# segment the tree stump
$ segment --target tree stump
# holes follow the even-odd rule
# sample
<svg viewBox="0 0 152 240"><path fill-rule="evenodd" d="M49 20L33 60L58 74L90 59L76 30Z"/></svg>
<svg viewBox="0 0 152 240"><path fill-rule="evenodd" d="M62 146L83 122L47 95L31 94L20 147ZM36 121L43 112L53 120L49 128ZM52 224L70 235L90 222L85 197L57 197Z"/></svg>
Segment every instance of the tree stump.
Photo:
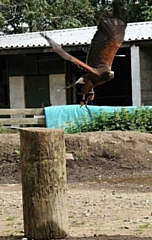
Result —
<svg viewBox="0 0 152 240"><path fill-rule="evenodd" d="M22 182L23 202L23 208L24 228L25 236L29 239L44 239L63 238L68 235L68 223L67 210L66 181L66 170L65 147L64 133L62 130L41 128L25 128L20 131L21 149Z"/></svg>

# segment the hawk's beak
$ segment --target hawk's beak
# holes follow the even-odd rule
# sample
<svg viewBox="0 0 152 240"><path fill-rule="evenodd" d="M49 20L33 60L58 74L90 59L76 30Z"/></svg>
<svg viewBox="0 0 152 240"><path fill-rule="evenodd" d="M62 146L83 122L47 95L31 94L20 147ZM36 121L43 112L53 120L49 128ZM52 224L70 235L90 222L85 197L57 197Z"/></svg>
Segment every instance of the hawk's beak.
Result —
<svg viewBox="0 0 152 240"><path fill-rule="evenodd" d="M110 77L114 77L114 71L110 71L110 75L109 73Z"/></svg>

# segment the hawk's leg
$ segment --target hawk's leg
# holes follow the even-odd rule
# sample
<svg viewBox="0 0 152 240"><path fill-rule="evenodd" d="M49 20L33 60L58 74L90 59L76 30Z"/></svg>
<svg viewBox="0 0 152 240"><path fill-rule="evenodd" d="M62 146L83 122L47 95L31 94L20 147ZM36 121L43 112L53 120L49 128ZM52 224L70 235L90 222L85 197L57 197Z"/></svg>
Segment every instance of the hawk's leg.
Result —
<svg viewBox="0 0 152 240"><path fill-rule="evenodd" d="M87 92L87 94L84 94L83 93L82 101L80 103L80 107L82 107L85 103L86 108L88 103L93 101L95 94L93 89L90 90L92 91ZM85 100L86 96L87 95L87 100L86 98Z"/></svg>
<svg viewBox="0 0 152 240"><path fill-rule="evenodd" d="M85 103L86 105L86 101L85 98L86 94L83 94L82 99L82 101L80 103L80 107L82 107Z"/></svg>
<svg viewBox="0 0 152 240"><path fill-rule="evenodd" d="M86 105L90 102L92 102L95 96L94 90L92 89L90 89L92 90L87 93L88 97L87 95Z"/></svg>
<svg viewBox="0 0 152 240"><path fill-rule="evenodd" d="M92 120L92 115L90 109L89 109L87 104L90 102L92 102L94 98L95 94L93 90L93 89L87 94L89 94L85 103L85 106L88 111L90 117Z"/></svg>

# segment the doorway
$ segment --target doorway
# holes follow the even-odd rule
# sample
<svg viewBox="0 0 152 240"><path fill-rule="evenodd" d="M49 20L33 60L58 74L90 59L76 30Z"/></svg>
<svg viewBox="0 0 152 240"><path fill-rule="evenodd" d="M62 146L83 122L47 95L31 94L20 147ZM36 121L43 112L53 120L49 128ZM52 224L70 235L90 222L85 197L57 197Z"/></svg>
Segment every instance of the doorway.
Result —
<svg viewBox="0 0 152 240"><path fill-rule="evenodd" d="M49 84L49 76L47 75L44 75L40 76L26 76L25 79L25 102L26 108L40 108L45 106L49 106L50 104Z"/></svg>

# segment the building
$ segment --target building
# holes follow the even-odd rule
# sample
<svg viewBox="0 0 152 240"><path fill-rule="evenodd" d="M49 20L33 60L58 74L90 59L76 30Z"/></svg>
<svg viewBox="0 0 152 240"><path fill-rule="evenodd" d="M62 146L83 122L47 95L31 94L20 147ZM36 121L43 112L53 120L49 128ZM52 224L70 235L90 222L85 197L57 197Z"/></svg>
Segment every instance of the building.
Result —
<svg viewBox="0 0 152 240"><path fill-rule="evenodd" d="M31 108L42 107L48 105L74 104L79 102L81 98L79 85L70 89L57 92L57 89L62 87L69 83L72 83L82 75L84 71L73 64L69 62L65 61L52 51L45 39L37 32L12 35L0 35L0 108ZM112 81L100 86L95 89L96 96L94 104L99 105L120 106L143 105L152 105L152 22L132 23L127 25L124 42L119 50L114 60L112 68L115 72L115 77ZM60 44L66 51L85 62L91 40L96 30L96 27L86 27L82 28L71 29L51 31L45 33Z"/></svg>

